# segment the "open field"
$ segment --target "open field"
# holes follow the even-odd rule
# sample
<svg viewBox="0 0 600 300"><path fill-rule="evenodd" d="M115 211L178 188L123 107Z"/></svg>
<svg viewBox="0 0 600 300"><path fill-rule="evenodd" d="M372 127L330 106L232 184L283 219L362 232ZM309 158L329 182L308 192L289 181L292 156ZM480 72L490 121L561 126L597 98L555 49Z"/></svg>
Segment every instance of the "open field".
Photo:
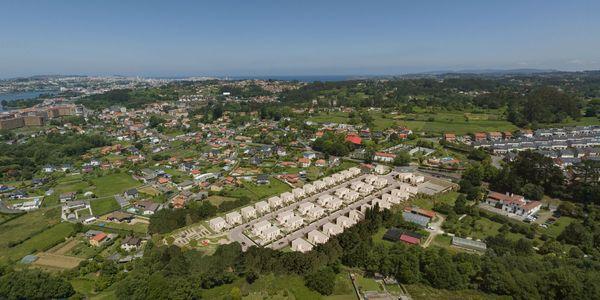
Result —
<svg viewBox="0 0 600 300"><path fill-rule="evenodd" d="M89 201L94 215L99 216L106 214L119 209L121 208L120 206L114 198L115 197L108 197L108 198Z"/></svg>
<svg viewBox="0 0 600 300"><path fill-rule="evenodd" d="M452 291L440 289L436 289L422 284L411 284L409 285L404 285L413 299L416 300L428 300L432 299L447 300L462 300L467 299L471 300L500 299L512 299L508 296L498 296L485 294L481 292L473 290L466 290Z"/></svg>
<svg viewBox="0 0 600 300"><path fill-rule="evenodd" d="M556 220L556 222L551 225L549 225L547 229L541 228L540 227L540 232L545 233L549 236L555 238L557 238L562 232L566 226L576 220L570 217L562 216Z"/></svg>
<svg viewBox="0 0 600 300"><path fill-rule="evenodd" d="M17 260L28 254L39 251L43 251L59 243L74 232L73 224L69 223L60 223L31 237L20 244L2 250L0 254L0 260Z"/></svg>
<svg viewBox="0 0 600 300"><path fill-rule="evenodd" d="M118 194L123 192L128 189L136 187L141 185L139 182L132 178L130 174L124 173L116 173L93 179L92 181L95 187L94 193L99 197L101 197Z"/></svg>
<svg viewBox="0 0 600 300"><path fill-rule="evenodd" d="M217 206L224 202L237 200L236 199L236 198L220 196L216 195L211 195L213 196L209 196L207 199L210 203L216 206Z"/></svg>
<svg viewBox="0 0 600 300"><path fill-rule="evenodd" d="M100 222L104 225L101 227L112 229L123 230L132 231L136 233L145 234L147 233L148 229L148 224L143 222L137 222L134 224L126 223L104 222Z"/></svg>
<svg viewBox="0 0 600 300"><path fill-rule="evenodd" d="M50 253L45 252L38 254L38 259L32 264L40 267L52 268L57 269L71 269L77 267L81 261L85 260L84 259L76 257Z"/></svg>
<svg viewBox="0 0 600 300"><path fill-rule="evenodd" d="M226 196L231 197L240 198L245 196L253 200L259 200L283 193L292 189L286 184L279 180L274 178L270 178L270 183L263 185L258 185L252 182L242 182L242 187L241 187L226 191Z"/></svg>
<svg viewBox="0 0 600 300"><path fill-rule="evenodd" d="M412 205L415 205L421 208L432 210L435 202L440 203L445 203L450 205L454 205L454 203L459 194L460 193L453 191L433 196L433 200L428 198L419 196L415 197L410 200Z"/></svg>
<svg viewBox="0 0 600 300"><path fill-rule="evenodd" d="M0 225L0 256L3 253L10 243L22 241L58 223L60 218L60 211L57 207L52 209L42 209L25 214Z"/></svg>

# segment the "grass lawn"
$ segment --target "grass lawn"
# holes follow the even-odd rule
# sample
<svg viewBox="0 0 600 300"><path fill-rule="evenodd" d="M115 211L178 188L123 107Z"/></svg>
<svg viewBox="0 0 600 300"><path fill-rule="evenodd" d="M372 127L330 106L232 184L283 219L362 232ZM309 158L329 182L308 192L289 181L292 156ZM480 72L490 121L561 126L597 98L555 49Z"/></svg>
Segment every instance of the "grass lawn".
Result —
<svg viewBox="0 0 600 300"><path fill-rule="evenodd" d="M105 228L109 228L121 230L130 230L134 232L135 233L146 234L148 230L148 224L142 223L131 224L125 223L103 222Z"/></svg>
<svg viewBox="0 0 600 300"><path fill-rule="evenodd" d="M446 203L450 205L454 205L454 203L459 194L459 192L451 191L446 193L434 196L433 200L426 197L420 197L418 196L411 199L411 203L421 208L432 210L435 202L439 202Z"/></svg>
<svg viewBox="0 0 600 300"><path fill-rule="evenodd" d="M512 299L508 296L502 296L490 295L474 290L468 290L452 291L440 289L436 289L422 284L411 284L409 285L404 285L413 299L416 300L427 300L431 299L448 300L461 300L468 299L472 300L495 299Z"/></svg>
<svg viewBox="0 0 600 300"><path fill-rule="evenodd" d="M107 198L89 201L94 215L99 216L109 213L113 211L118 210L121 208L120 206L114 198L115 197L111 197Z"/></svg>
<svg viewBox="0 0 600 300"><path fill-rule="evenodd" d="M236 188L232 190L226 191L226 196L240 198L245 196L250 198L251 200L255 201L273 196L278 195L284 192L291 190L291 187L279 180L274 178L270 178L270 183L263 185L258 185L254 183L250 182L243 182L242 187Z"/></svg>
<svg viewBox="0 0 600 300"><path fill-rule="evenodd" d="M549 236L555 238L562 233L565 227L575 220L575 219L566 216L562 216L556 220L556 222L551 225L549 225L547 229L541 228L540 232L545 233Z"/></svg>
<svg viewBox="0 0 600 300"><path fill-rule="evenodd" d="M203 297L207 299L227 299L233 287L239 287L245 299L324 299L321 295L307 288L304 284L303 278L299 276L283 275L285 276L263 275L253 283L249 285L245 280L240 279L231 284L224 285L211 289L203 291Z"/></svg>
<svg viewBox="0 0 600 300"><path fill-rule="evenodd" d="M132 178L129 174L125 173L116 173L93 179L92 181L95 186L96 187L94 191L97 196L100 197L108 196L122 193L128 189L136 187L141 185L139 182Z"/></svg>
<svg viewBox="0 0 600 300"><path fill-rule="evenodd" d="M383 289L381 285L377 282L374 279L365 277L359 274L356 275L356 280L359 288L361 292L370 291L383 291Z"/></svg>
<svg viewBox="0 0 600 300"><path fill-rule="evenodd" d="M0 256L0 260L17 260L28 254L39 251L43 251L51 247L64 240L68 236L72 234L74 230L73 224L69 223L60 223L33 236L19 245L1 251Z"/></svg>
<svg viewBox="0 0 600 300"><path fill-rule="evenodd" d="M20 216L0 225L0 256L6 251L10 242L16 242L24 240L58 223L60 219L60 208L54 208L52 209L40 209Z"/></svg>
<svg viewBox="0 0 600 300"><path fill-rule="evenodd" d="M93 293L94 287L94 282L92 279L79 277L71 280L69 280L76 292L85 295L90 295Z"/></svg>
<svg viewBox="0 0 600 300"><path fill-rule="evenodd" d="M207 199L210 203L216 206L219 206L221 203L229 201L233 201L237 199L236 198L220 196L216 195L212 195L207 198Z"/></svg>

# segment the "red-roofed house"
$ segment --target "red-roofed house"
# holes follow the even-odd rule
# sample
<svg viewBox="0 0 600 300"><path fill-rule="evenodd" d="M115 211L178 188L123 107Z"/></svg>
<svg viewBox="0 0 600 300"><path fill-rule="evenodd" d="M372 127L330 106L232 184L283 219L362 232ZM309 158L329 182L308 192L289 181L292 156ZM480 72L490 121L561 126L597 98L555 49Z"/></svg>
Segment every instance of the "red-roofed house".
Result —
<svg viewBox="0 0 600 300"><path fill-rule="evenodd" d="M362 140L358 135L354 134L350 134L346 136L346 141L356 145L361 145L362 141Z"/></svg>
<svg viewBox="0 0 600 300"><path fill-rule="evenodd" d="M303 157L298 159L298 163L300 166L301 167L305 168L310 167L311 163L311 160Z"/></svg>
<svg viewBox="0 0 600 300"><path fill-rule="evenodd" d="M487 139L487 137L486 133L482 132L478 132L474 134L474 140L477 141L483 141Z"/></svg>
<svg viewBox="0 0 600 300"><path fill-rule="evenodd" d="M376 152L374 155L373 159L376 161L387 162L391 162L395 159L396 155L391 153L380 152Z"/></svg>
<svg viewBox="0 0 600 300"><path fill-rule="evenodd" d="M526 200L523 196L508 193L504 194L492 191L490 191L485 202L489 205L493 206L506 212L516 214L522 216L527 216L536 213L541 207L541 201L532 201Z"/></svg>
<svg viewBox="0 0 600 300"><path fill-rule="evenodd" d="M107 236L105 233L101 232L92 237L89 241L91 245L97 247L99 246L106 240Z"/></svg>
<svg viewBox="0 0 600 300"><path fill-rule="evenodd" d="M420 239L417 238L406 234L402 234L399 239L399 240L408 244L415 245L419 245L420 243Z"/></svg>

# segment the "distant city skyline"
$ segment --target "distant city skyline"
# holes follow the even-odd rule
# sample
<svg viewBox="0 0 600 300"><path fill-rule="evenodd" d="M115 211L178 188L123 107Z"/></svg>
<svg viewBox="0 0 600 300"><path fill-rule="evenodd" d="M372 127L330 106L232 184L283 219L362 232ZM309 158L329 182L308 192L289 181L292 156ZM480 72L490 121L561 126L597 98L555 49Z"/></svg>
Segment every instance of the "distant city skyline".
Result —
<svg viewBox="0 0 600 300"><path fill-rule="evenodd" d="M600 69L600 1L436 1L359 1L304 1L300 2L274 1L214 1L202 3L194 1L84 1L25 1L6 1L0 4L0 25L3 29L0 45L0 78L6 78L47 74L108 75L158 77L213 76L247 76L392 75L424 72L493 69L551 69L571 71Z"/></svg>

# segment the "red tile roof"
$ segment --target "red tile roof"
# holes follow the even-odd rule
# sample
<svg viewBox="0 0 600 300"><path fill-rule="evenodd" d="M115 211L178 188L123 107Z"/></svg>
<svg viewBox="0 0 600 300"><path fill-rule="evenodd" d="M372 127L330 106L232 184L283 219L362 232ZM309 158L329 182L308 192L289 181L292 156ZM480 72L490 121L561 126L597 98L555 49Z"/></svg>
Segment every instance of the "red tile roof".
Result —
<svg viewBox="0 0 600 300"><path fill-rule="evenodd" d="M409 244L418 245L420 242L421 241L417 238L404 234L403 233L400 237L400 241L402 241Z"/></svg>
<svg viewBox="0 0 600 300"><path fill-rule="evenodd" d="M354 144L359 145L362 143L362 139L358 136L353 134L346 136L346 141Z"/></svg>
<svg viewBox="0 0 600 300"><path fill-rule="evenodd" d="M104 233L100 233L96 235L90 239L98 242L99 242L105 239L108 236Z"/></svg>

